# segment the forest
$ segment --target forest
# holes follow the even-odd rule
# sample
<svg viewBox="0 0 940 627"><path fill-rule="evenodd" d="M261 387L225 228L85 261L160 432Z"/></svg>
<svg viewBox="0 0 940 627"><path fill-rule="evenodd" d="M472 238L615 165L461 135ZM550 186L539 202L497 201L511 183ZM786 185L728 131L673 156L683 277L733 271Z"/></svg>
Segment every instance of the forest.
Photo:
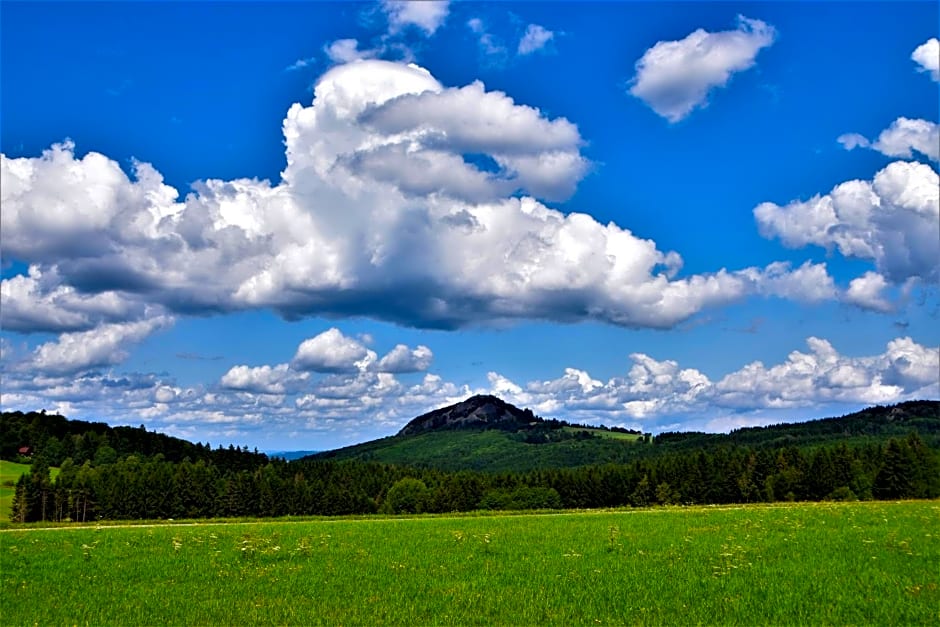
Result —
<svg viewBox="0 0 940 627"><path fill-rule="evenodd" d="M746 429L720 437L703 434L661 434L639 449L645 453L631 462L499 472L459 471L357 460L310 458L288 461L239 447L215 448L148 431L143 427L113 427L41 413L2 412L2 458L31 463L30 471L18 478L10 520L16 522L295 516L474 511L481 509L539 509L799 501L930 498L940 497L940 447L938 443L938 402L922 402L867 410L867 414L783 426L784 436L772 429ZM61 469L54 481L50 478L50 466Z"/></svg>

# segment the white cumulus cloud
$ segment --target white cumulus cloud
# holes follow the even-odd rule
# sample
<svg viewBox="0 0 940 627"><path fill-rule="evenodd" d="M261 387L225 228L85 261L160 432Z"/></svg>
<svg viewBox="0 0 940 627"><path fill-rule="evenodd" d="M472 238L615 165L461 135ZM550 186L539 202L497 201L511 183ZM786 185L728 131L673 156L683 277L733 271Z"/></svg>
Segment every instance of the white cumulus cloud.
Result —
<svg viewBox="0 0 940 627"><path fill-rule="evenodd" d="M682 258L614 223L602 224L585 213L557 211L538 199L568 197L589 168L578 126L564 118L552 118L478 82L462 87L446 87L420 66L360 59L334 68L320 77L311 106L292 105L284 122L287 165L278 183L248 179L200 181L184 198L149 164L137 163L131 178L112 160L93 151L79 158L72 143L57 144L38 157L0 158L4 255L35 266L35 276L55 277L54 287L35 287L36 278L6 284L5 289L46 304L30 323L26 306L16 309L21 328L79 325L107 320L108 313L79 311L155 304L184 315L271 308L290 320L314 315L371 317L418 327L453 328L464 325L525 318L571 321L590 319L626 326L668 328L706 309L758 294L816 300L831 292L824 266L749 268L678 277ZM50 319L50 302L63 303L70 288L83 295L71 297L62 320ZM797 279L812 271L816 296Z"/></svg>
<svg viewBox="0 0 940 627"><path fill-rule="evenodd" d="M915 277L934 284L940 279L940 184L937 173L927 164L897 161L880 170L871 181L853 180L838 185L828 194L815 196L807 201L796 200L782 206L767 202L755 207L754 212L761 234L766 237L778 237L786 246L797 247L813 244L829 249L836 248L844 256L872 260L879 274L895 284Z"/></svg>
<svg viewBox="0 0 940 627"><path fill-rule="evenodd" d="M873 149L887 156L909 159L913 158L915 152L920 153L934 161L940 161L940 124L921 119L910 119L903 117L899 117L887 128L882 131L877 139L873 143L859 133L850 133L842 135L836 140L849 151L857 147Z"/></svg>
<svg viewBox="0 0 940 627"><path fill-rule="evenodd" d="M382 372L395 373L422 372L428 369L433 358L433 353L427 346L421 345L413 349L403 344L398 344L376 364L375 370Z"/></svg>
<svg viewBox="0 0 940 627"><path fill-rule="evenodd" d="M241 365L233 367L222 376L220 383L224 388L261 394L273 394L278 395L287 393L291 387L308 379L310 374L293 371L288 364L280 364L272 367L267 365L256 367Z"/></svg>
<svg viewBox="0 0 940 627"><path fill-rule="evenodd" d="M883 276L875 272L870 271L851 281L845 295L845 300L862 308L884 313L892 312L895 308L885 297L883 293L889 284Z"/></svg>
<svg viewBox="0 0 940 627"><path fill-rule="evenodd" d="M739 16L736 30L710 33L700 28L679 41L660 41L645 52L635 65L636 72L629 93L643 101L659 115L672 122L677 122L689 115L697 107L704 106L712 89L726 85L734 73L746 70L753 66L760 50L771 45L776 37L775 29L762 21Z"/></svg>
<svg viewBox="0 0 940 627"><path fill-rule="evenodd" d="M107 323L87 331L62 333L56 340L44 343L37 347L25 365L20 365L35 371L52 375L63 375L85 371L94 368L113 366L125 360L128 355L126 349L130 345L141 341L156 331L172 324L172 318L159 315L144 320L122 323Z"/></svg>
<svg viewBox="0 0 940 627"><path fill-rule="evenodd" d="M932 38L927 41L916 48L911 55L911 59L919 65L918 71L923 72L927 72L934 82L940 81L940 41L936 38Z"/></svg>
<svg viewBox="0 0 940 627"><path fill-rule="evenodd" d="M312 338L305 340L298 348L291 365L298 370L309 370L319 372L351 373L363 370L368 363L375 360L375 353L353 338L346 336L338 329L334 327L327 330Z"/></svg>

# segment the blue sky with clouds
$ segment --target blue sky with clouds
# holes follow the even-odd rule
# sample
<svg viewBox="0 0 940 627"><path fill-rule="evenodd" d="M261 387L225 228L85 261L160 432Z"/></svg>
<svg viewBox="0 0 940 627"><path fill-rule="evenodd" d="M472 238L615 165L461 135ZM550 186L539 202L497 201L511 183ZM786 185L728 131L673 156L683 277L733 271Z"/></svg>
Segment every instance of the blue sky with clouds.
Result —
<svg viewBox="0 0 940 627"><path fill-rule="evenodd" d="M650 430L718 430L843 413L871 404L940 396L940 213L938 197L940 47L937 3L405 3L4 3L0 20L2 329L2 408L58 410L71 417L138 425L205 442L283 449L323 449L388 435L422 412L485 391L549 417Z"/></svg>

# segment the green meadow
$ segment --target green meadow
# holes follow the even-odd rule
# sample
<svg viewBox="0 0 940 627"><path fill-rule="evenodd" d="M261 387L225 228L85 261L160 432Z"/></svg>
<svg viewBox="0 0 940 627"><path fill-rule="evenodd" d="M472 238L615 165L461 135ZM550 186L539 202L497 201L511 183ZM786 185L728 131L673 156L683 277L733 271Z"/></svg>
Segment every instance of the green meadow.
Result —
<svg viewBox="0 0 940 627"><path fill-rule="evenodd" d="M2 571L1 613L3 625L328 625L742 624L937 624L940 612L940 502L922 501L671 508L545 514L313 520L8 529L0 532Z"/></svg>

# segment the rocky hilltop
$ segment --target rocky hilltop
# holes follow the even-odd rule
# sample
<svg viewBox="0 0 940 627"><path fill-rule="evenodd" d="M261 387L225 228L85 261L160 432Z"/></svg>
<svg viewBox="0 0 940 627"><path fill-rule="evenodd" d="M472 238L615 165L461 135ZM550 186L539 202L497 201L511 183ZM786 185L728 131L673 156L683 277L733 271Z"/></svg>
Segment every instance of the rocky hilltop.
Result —
<svg viewBox="0 0 940 627"><path fill-rule="evenodd" d="M543 421L527 409L523 410L490 395L477 395L457 404L432 411L415 418L402 428L397 435L414 435L430 431L477 428L496 428L506 430L513 430L527 427Z"/></svg>

